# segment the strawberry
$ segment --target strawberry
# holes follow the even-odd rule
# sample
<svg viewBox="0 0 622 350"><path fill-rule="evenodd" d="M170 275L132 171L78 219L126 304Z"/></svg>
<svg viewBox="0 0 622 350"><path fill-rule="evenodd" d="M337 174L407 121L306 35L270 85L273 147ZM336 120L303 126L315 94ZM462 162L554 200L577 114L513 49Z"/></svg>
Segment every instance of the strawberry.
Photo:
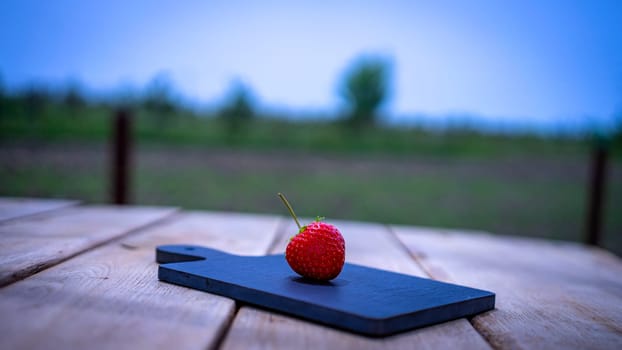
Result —
<svg viewBox="0 0 622 350"><path fill-rule="evenodd" d="M330 224L318 221L316 221L302 228L300 232L292 238L287 246L285 256L288 263L293 270L302 276L313 279L326 281L331 280L338 276L342 269L345 261L345 241L337 228Z"/></svg>
<svg viewBox="0 0 622 350"><path fill-rule="evenodd" d="M343 267L345 260L345 242L342 235L336 227L327 223L321 222L322 218L316 218L316 221L308 225L301 227L293 210L283 195L279 193L279 196L283 201L300 229L298 234L292 237L286 248L285 258L292 270L304 277L317 280L326 281L336 278L340 273Z"/></svg>

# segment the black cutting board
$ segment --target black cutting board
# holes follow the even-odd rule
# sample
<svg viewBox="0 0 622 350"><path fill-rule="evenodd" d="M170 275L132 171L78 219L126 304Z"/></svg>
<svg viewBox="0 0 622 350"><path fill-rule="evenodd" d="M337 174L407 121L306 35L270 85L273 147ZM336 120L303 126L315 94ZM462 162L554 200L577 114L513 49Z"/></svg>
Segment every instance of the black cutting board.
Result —
<svg viewBox="0 0 622 350"><path fill-rule="evenodd" d="M239 301L354 332L372 336L384 336L416 328L477 314L494 308L495 294L487 291L346 263L340 275L330 282L318 282L305 279L294 273L288 265L283 255L257 256L239 256L204 247L185 245L167 245L156 247L156 261L160 263L158 274L159 280L232 298Z"/></svg>

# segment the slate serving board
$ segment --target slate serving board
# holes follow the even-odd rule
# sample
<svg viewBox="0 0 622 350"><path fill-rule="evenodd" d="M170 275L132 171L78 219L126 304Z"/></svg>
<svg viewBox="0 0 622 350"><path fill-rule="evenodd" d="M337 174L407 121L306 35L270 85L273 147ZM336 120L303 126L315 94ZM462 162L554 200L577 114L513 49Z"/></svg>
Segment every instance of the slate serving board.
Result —
<svg viewBox="0 0 622 350"><path fill-rule="evenodd" d="M346 263L340 275L330 282L315 282L300 277L290 269L283 255L257 256L239 256L204 247L187 245L168 245L156 247L156 261L160 264L157 277L163 281L232 298L236 300L350 331L371 336L384 336L416 328L477 314L494 308L495 294L487 291Z"/></svg>

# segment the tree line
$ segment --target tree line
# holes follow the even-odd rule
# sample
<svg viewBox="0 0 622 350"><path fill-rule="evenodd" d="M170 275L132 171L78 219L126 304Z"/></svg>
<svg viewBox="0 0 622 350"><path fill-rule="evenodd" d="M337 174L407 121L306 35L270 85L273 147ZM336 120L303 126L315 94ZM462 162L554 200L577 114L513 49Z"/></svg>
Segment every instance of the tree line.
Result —
<svg viewBox="0 0 622 350"><path fill-rule="evenodd" d="M81 113L85 113L87 107L98 105L113 108L123 105L130 108L140 108L152 116L157 123L165 125L166 119L181 112L193 113L189 107L178 99L169 79L163 74L158 74L147 86L143 94L127 92L110 99L97 99L89 98L78 84L73 83L62 89L50 89L40 85L34 85L10 94L2 85L0 79L0 117L15 117L22 116L27 118L36 119L48 105L62 106L71 117L79 117ZM390 61L379 56L365 55L358 58L345 70L339 85L339 94L344 100L346 108L338 119L344 126L356 130L374 125L378 121L380 108L388 100L390 88ZM215 113L227 126L228 133L233 136L242 132L248 122L259 115L252 90L248 85L236 81L231 84L227 97Z"/></svg>

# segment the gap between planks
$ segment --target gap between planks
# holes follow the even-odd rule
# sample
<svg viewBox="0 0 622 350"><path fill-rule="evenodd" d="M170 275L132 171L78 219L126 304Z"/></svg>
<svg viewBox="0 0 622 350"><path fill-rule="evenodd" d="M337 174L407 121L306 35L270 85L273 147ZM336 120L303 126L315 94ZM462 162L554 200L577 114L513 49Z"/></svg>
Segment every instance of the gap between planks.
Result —
<svg viewBox="0 0 622 350"><path fill-rule="evenodd" d="M235 308L224 324L223 330L218 336L216 340L209 348L211 350L220 349L223 343L227 337L234 321L240 309L245 306L249 305L235 300ZM286 234L287 230L289 226L289 220L283 217L279 217L279 222L275 233L272 240L268 246L265 255L271 254L283 239Z"/></svg>
<svg viewBox="0 0 622 350"><path fill-rule="evenodd" d="M408 248L397 236L393 229L391 225L384 225L389 233L389 235L395 242L416 264L427 276L432 279L436 279L431 272L426 266L416 255L411 252Z"/></svg>
<svg viewBox="0 0 622 350"><path fill-rule="evenodd" d="M403 241L399 239L392 226L390 225L385 225L386 229L388 230L389 234L395 241L400 248L407 254L408 254L419 267L428 277L432 279L437 280L437 278L427 266L423 263L419 257L410 250ZM490 337L490 334L484 330L481 329L473 322L472 317L467 318L467 320L471 326L488 344L491 348L496 350L500 349ZM445 279L444 282L451 282Z"/></svg>
<svg viewBox="0 0 622 350"><path fill-rule="evenodd" d="M233 254L264 255L268 249L280 224L280 218L273 216L241 215L237 213L181 212L174 220L124 237L123 241L110 242L105 246L73 259L29 279L0 290L0 308L5 315L14 314L10 322L0 322L0 346L10 344L7 348L33 348L33 344L62 348L83 347L85 343L94 348L136 348L147 347L208 348L227 327L226 321L233 317L236 303L231 299L158 281L156 275L157 267L153 253L156 246L163 244L206 244ZM14 296L21 305L3 296Z"/></svg>
<svg viewBox="0 0 622 350"><path fill-rule="evenodd" d="M28 274L22 276L17 274L18 278L10 280L5 283L0 282L0 289L33 276L39 273L76 257L111 243L124 239L131 235L167 222L174 219L180 212L178 208L171 208L171 211L163 216L154 220L130 229L119 235L101 241L63 257L45 262L35 266ZM23 217L12 219L11 221L29 218L36 216L50 215L52 211L57 212L61 212L68 209L68 207L64 207L57 210L52 210ZM83 206L76 206L79 208ZM124 247L130 249L132 248Z"/></svg>
<svg viewBox="0 0 622 350"><path fill-rule="evenodd" d="M32 198L18 198L0 197L0 208L3 204L7 204L16 206L22 202L24 206L41 206L38 208L33 208L20 212L19 211L11 216L3 217L0 216L0 224L19 221L25 219L30 219L45 215L66 209L72 207L76 207L82 203L78 200L46 200L44 199L40 200Z"/></svg>
<svg viewBox="0 0 622 350"><path fill-rule="evenodd" d="M497 294L495 310L475 316L470 321L478 332L495 348L617 348L622 340L622 309L620 305L622 286L619 277L622 272L622 261L599 249L586 247L580 244L550 240L496 235L490 233L457 230L393 226L393 230L397 236L437 279L493 290Z"/></svg>

